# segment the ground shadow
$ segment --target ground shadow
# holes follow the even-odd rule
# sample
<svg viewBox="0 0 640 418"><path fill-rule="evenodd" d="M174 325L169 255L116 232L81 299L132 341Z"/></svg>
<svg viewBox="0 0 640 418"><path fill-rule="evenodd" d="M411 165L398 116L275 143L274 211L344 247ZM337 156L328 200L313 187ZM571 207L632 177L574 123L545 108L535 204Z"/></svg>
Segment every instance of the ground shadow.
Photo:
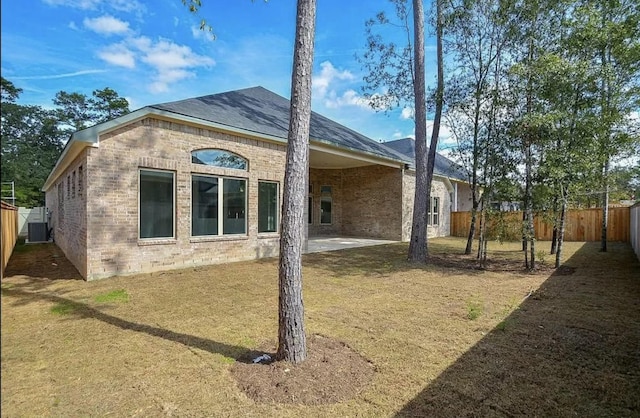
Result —
<svg viewBox="0 0 640 418"><path fill-rule="evenodd" d="M528 297L518 309L429 384L399 412L397 416L453 417L572 416L606 417L640 416L640 273L640 265L627 243L611 243L608 253L598 253L598 243L587 243L565 263L565 268L551 275L540 288Z"/></svg>
<svg viewBox="0 0 640 418"><path fill-rule="evenodd" d="M65 256L61 249L54 243L40 243L36 244L17 244L7 264L3 278L8 278L12 276L16 276L25 275L31 278L39 278L42 286L46 286L55 280L84 280L76 268ZM34 280L33 284L35 287L36 283Z"/></svg>
<svg viewBox="0 0 640 418"><path fill-rule="evenodd" d="M94 319L122 329L142 333L184 345L188 347L222 355L243 362L248 362L262 353L244 347L222 343L196 336L177 332L161 328L129 321L106 313L87 304L56 295L40 292L25 291L17 287L10 287L2 286L2 296L11 296L18 304L39 301L46 301L51 302L64 309L70 319Z"/></svg>
<svg viewBox="0 0 640 418"><path fill-rule="evenodd" d="M386 276L396 272L423 270L443 269L449 272L456 270L464 271L465 276L473 276L481 274L484 270L478 267L475 256L465 256L460 254L460 249L451 250L447 247L434 247L430 249L428 263L424 264L408 262L407 257L408 243L405 242L353 248L305 254L303 260L303 266L322 270L334 277L344 277L352 275L361 275L369 277ZM517 268L518 270L522 270L521 266ZM520 265L520 261L515 264Z"/></svg>

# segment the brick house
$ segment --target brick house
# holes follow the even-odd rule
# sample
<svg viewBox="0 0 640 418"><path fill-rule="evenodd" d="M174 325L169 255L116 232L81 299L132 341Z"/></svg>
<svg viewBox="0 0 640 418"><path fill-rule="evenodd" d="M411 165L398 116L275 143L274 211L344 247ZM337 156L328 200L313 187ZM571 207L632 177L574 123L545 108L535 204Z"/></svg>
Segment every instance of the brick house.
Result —
<svg viewBox="0 0 640 418"><path fill-rule="evenodd" d="M288 124L289 101L261 87L245 89L145 107L118 118L74 133L43 187L55 242L87 280L111 276L276 256L279 243L279 226ZM308 237L334 235L376 238L404 241L409 240L415 174L410 157L313 112L310 137L308 212ZM461 209L465 187L464 176L446 160L440 160L433 186L429 236L449 235L449 210Z"/></svg>

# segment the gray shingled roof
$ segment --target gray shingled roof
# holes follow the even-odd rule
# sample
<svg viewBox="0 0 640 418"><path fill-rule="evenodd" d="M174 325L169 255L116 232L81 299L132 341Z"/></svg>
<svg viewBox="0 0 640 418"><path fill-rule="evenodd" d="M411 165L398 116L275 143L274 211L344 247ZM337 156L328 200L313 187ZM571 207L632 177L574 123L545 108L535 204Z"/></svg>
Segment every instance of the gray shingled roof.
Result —
<svg viewBox="0 0 640 418"><path fill-rule="evenodd" d="M276 137L286 140L288 132L290 101L260 86L149 106L158 109L244 130ZM365 136L312 111L310 131L310 138L315 141L351 150L358 151L408 164L407 157Z"/></svg>
<svg viewBox="0 0 640 418"><path fill-rule="evenodd" d="M468 181L468 176L461 166L438 153L436 154L434 173L443 176L463 181ZM413 161L415 161L415 140L411 138L404 138L402 139L385 142L384 145L404 155Z"/></svg>

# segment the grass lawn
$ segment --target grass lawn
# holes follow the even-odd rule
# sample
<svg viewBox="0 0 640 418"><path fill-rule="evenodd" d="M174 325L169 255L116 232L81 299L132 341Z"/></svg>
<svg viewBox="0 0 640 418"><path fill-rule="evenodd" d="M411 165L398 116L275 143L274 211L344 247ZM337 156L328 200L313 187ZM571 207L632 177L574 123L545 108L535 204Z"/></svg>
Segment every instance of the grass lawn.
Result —
<svg viewBox="0 0 640 418"><path fill-rule="evenodd" d="M599 253L597 243L565 243L565 269L558 273L545 266L536 274L524 274L519 244L490 243L488 270L473 269L474 258L462 256L464 241L453 237L429 240L433 263L423 268L406 262L406 243L305 255L304 260L304 295L307 333L325 336L343 342L372 363L376 370L369 383L348 400L316 406L254 401L239 389L231 370L238 358L265 346L275 347L277 332L277 260L270 259L83 282L53 244L26 246L13 255L2 283L2 347L1 416L209 416L289 417L420 416L617 416L640 416L640 265L628 244L610 243L609 253ZM546 256L545 264L552 264L552 256ZM548 242L537 245L548 251Z"/></svg>

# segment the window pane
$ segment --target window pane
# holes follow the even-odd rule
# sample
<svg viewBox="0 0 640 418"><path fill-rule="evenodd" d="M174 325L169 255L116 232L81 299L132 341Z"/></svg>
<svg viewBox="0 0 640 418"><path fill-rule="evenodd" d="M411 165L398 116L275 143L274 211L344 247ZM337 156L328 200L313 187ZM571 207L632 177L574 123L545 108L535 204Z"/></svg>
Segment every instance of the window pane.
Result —
<svg viewBox="0 0 640 418"><path fill-rule="evenodd" d="M139 210L140 238L162 238L173 237L174 221L174 174L170 172L140 170L140 206Z"/></svg>
<svg viewBox="0 0 640 418"><path fill-rule="evenodd" d="M329 196L332 192L332 187L330 186L321 186L321 194L329 194Z"/></svg>
<svg viewBox="0 0 640 418"><path fill-rule="evenodd" d="M224 212L223 234L242 234L246 233L245 215L246 201L246 180L223 179L223 214Z"/></svg>
<svg viewBox="0 0 640 418"><path fill-rule="evenodd" d="M332 210L332 203L331 198L323 197L321 200L321 216L320 223L323 224L331 224L332 220L331 212Z"/></svg>
<svg viewBox="0 0 640 418"><path fill-rule="evenodd" d="M258 209L258 232L277 232L277 225L278 187L278 183L263 182L259 182Z"/></svg>
<svg viewBox="0 0 640 418"><path fill-rule="evenodd" d="M218 178L202 176L192 176L192 236L213 235L218 235Z"/></svg>
<svg viewBox="0 0 640 418"><path fill-rule="evenodd" d="M313 223L313 197L309 196L311 197L308 197L308 223L311 224Z"/></svg>
<svg viewBox="0 0 640 418"><path fill-rule="evenodd" d="M229 168L245 170L247 169L247 160L238 155L228 151L216 149L210 149L206 150L192 151L192 163L199 164L208 165L225 168Z"/></svg>

